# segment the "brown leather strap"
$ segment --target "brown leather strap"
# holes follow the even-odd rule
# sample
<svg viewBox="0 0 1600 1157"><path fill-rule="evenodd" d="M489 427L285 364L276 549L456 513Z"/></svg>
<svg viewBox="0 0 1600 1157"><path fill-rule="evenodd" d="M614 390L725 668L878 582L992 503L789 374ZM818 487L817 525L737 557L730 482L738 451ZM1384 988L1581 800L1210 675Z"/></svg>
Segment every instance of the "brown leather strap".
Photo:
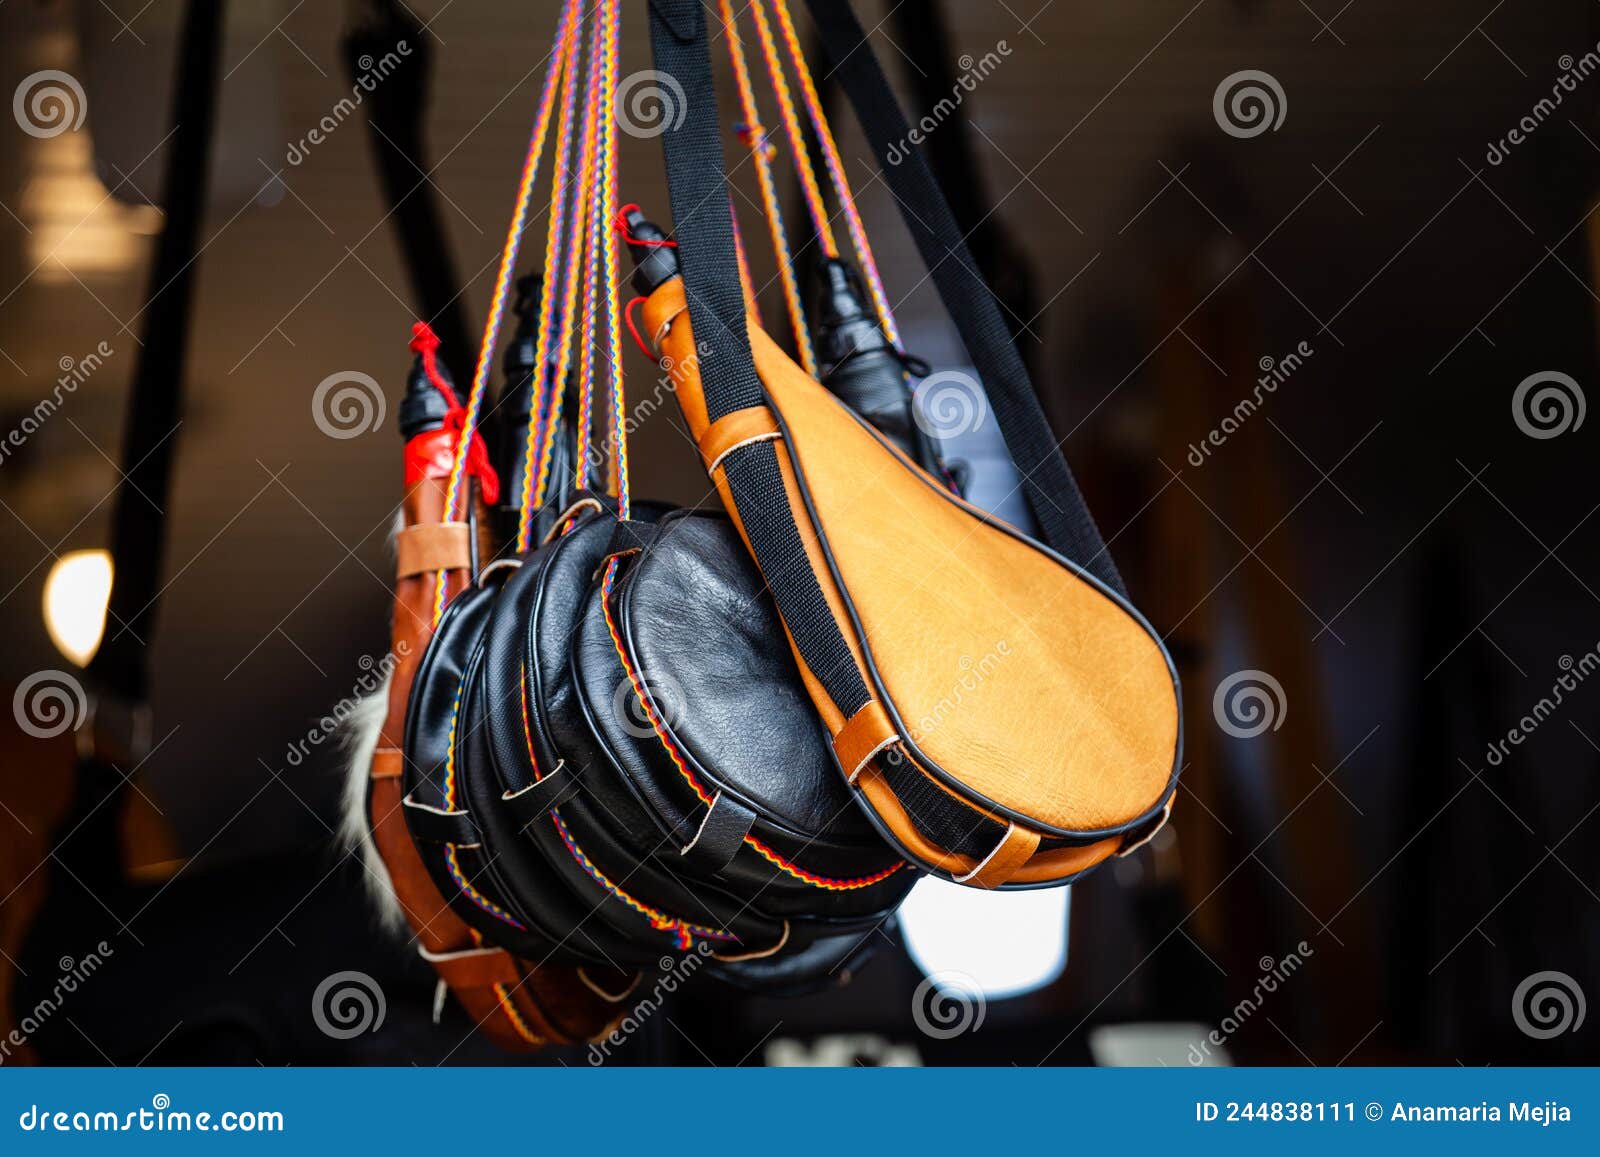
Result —
<svg viewBox="0 0 1600 1157"><path fill-rule="evenodd" d="M755 441L772 440L781 436L775 415L764 404L732 411L711 423L697 443L708 474L712 473L727 454L738 447Z"/></svg>
<svg viewBox="0 0 1600 1157"><path fill-rule="evenodd" d="M881 703L876 700L870 700L848 719L833 738L833 747L848 780L852 785L863 768L873 756L900 738Z"/></svg>
<svg viewBox="0 0 1600 1157"><path fill-rule="evenodd" d="M956 882L984 888L994 888L1006 883L1019 868L1028 861L1037 850L1040 842L1041 835L1012 823L995 849L967 874L955 877Z"/></svg>
<svg viewBox="0 0 1600 1157"><path fill-rule="evenodd" d="M396 534L397 577L402 579L430 571L466 569L471 562L469 526L463 522L442 522L421 524L404 528Z"/></svg>
<svg viewBox="0 0 1600 1157"><path fill-rule="evenodd" d="M485 987L496 984L516 986L521 978L511 955L501 948L473 948L450 952L432 952L419 945L418 953L452 989L471 987Z"/></svg>
<svg viewBox="0 0 1600 1157"><path fill-rule="evenodd" d="M403 753L399 748L379 747L374 751L370 775L371 779L398 779L402 776L404 761Z"/></svg>

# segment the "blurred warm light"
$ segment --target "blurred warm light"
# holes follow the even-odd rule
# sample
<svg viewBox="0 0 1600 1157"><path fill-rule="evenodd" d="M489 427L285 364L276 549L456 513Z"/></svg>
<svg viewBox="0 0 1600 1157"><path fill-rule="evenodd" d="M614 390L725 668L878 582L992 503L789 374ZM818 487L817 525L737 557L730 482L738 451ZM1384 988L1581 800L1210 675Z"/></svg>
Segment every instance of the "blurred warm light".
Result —
<svg viewBox="0 0 1600 1157"><path fill-rule="evenodd" d="M1061 975L1067 963L1069 888L993 893L926 877L915 886L899 912L910 957L926 975L961 974L963 987L980 992L987 1000L1018 996L1049 984Z"/></svg>
<svg viewBox="0 0 1600 1157"><path fill-rule="evenodd" d="M74 132L28 143L31 172L20 193L16 210L28 229L25 243L32 274L41 284L63 283L87 276L121 274L135 267L146 252L144 237L159 231L163 216L153 205L128 206L115 199L94 170L92 148L88 132Z"/></svg>
<svg viewBox="0 0 1600 1157"><path fill-rule="evenodd" d="M80 666L86 665L97 650L103 634L112 582L112 563L108 552L102 549L70 551L57 559L47 577L44 590L44 620L50 638L61 653Z"/></svg>

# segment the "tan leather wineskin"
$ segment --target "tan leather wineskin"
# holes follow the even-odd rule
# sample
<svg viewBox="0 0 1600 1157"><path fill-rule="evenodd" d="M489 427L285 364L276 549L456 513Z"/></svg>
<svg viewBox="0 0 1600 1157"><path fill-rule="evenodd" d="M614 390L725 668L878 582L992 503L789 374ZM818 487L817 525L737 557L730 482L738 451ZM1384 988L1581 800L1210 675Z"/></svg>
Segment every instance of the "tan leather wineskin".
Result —
<svg viewBox="0 0 1600 1157"><path fill-rule="evenodd" d="M832 735L841 766L887 834L909 857L960 882L986 887L1060 882L1148 838L1170 813L1181 734L1176 673L1154 630L1124 600L1048 549L966 503L899 453L782 352L751 317L751 354L769 402L709 420L681 280L658 286L642 310L704 463L736 523L722 459L752 440L774 442L790 507L811 568L874 699L847 719L797 653L808 689ZM955 853L921 831L885 776L885 755L906 760L929 785L1005 830L985 856Z"/></svg>

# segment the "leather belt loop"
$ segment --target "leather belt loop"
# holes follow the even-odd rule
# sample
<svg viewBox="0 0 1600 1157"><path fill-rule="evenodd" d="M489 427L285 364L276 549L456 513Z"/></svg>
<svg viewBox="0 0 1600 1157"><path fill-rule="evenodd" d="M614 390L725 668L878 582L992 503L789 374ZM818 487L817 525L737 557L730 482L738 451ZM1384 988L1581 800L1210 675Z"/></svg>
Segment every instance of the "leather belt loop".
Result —
<svg viewBox="0 0 1600 1157"><path fill-rule="evenodd" d="M604 557L608 559L616 556L640 552L646 549L657 532L656 524L638 520L629 519L616 521L606 548Z"/></svg>
<svg viewBox="0 0 1600 1157"><path fill-rule="evenodd" d="M710 424L698 440L698 446L708 474L713 473L728 454L746 444L777 439L782 436L776 417L768 406L758 405L731 411Z"/></svg>
<svg viewBox="0 0 1600 1157"><path fill-rule="evenodd" d="M390 747L380 747L374 751L370 775L372 780L391 779L401 779L403 772L405 758L401 749Z"/></svg>
<svg viewBox="0 0 1600 1157"><path fill-rule="evenodd" d="M501 798L525 827L568 800L579 791L580 783L579 776L570 770L564 759L557 767L529 785L515 792L506 791Z"/></svg>
<svg viewBox="0 0 1600 1157"><path fill-rule="evenodd" d="M401 579L432 571L468 569L471 561L470 531L467 522L422 523L404 528L396 536L396 576Z"/></svg>
<svg viewBox="0 0 1600 1157"><path fill-rule="evenodd" d="M1041 835L1012 823L1008 827L1002 839L988 855L966 874L954 877L956 882L983 888L995 888L1007 882L1037 851Z"/></svg>
<svg viewBox="0 0 1600 1157"><path fill-rule="evenodd" d="M1135 828L1124 837L1125 845L1114 854L1119 858L1127 857L1146 845L1165 827L1171 816L1175 799L1175 794L1167 800L1158 816L1142 828Z"/></svg>
<svg viewBox="0 0 1600 1157"><path fill-rule="evenodd" d="M900 739L885 709L878 700L870 700L848 719L833 738L833 748L849 783L853 785L866 764L877 754Z"/></svg>
<svg viewBox="0 0 1600 1157"><path fill-rule="evenodd" d="M719 871L728 865L743 845L744 837L751 831L755 818L755 813L720 790L714 798L693 838L679 852L684 858L713 872Z"/></svg>
<svg viewBox="0 0 1600 1157"><path fill-rule="evenodd" d="M415 840L464 848L481 846L482 838L470 814L464 810L446 810L427 805L407 795L402 800L408 829Z"/></svg>

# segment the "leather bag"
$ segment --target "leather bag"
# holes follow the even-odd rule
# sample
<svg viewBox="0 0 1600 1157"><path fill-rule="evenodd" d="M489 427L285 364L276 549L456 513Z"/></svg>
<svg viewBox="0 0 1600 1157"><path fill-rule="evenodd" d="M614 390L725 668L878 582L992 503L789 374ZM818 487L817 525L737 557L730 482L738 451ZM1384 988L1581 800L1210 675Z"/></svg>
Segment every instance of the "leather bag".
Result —
<svg viewBox="0 0 1600 1157"><path fill-rule="evenodd" d="M600 994L626 992L629 972L688 951L702 951L722 978L763 991L802 991L833 982L904 896L916 876L864 820L835 774L825 733L816 718L761 580L725 518L685 512L618 524L608 499L588 497L566 532L508 564L494 566L449 605L419 668L407 715L404 814L419 855L453 911L486 940L542 965L571 967ZM602 577L611 558L619 561L619 579L607 590Z"/></svg>
<svg viewBox="0 0 1600 1157"><path fill-rule="evenodd" d="M805 373L746 314L735 259L703 12L696 0L652 0L655 65L684 86L686 115L663 135L682 275L658 286L641 309L708 473L776 598L805 686L826 726L841 770L883 835L908 859L944 877L983 888L1061 884L1149 837L1170 811L1182 746L1177 675L1160 637L1129 602L986 290L982 289L943 199L914 150L904 165L884 167L933 275L983 378L984 391L1023 475L1045 541L1036 541L964 502L909 460ZM816 3L820 29L874 146L882 151L886 102L900 115L846 3Z"/></svg>

